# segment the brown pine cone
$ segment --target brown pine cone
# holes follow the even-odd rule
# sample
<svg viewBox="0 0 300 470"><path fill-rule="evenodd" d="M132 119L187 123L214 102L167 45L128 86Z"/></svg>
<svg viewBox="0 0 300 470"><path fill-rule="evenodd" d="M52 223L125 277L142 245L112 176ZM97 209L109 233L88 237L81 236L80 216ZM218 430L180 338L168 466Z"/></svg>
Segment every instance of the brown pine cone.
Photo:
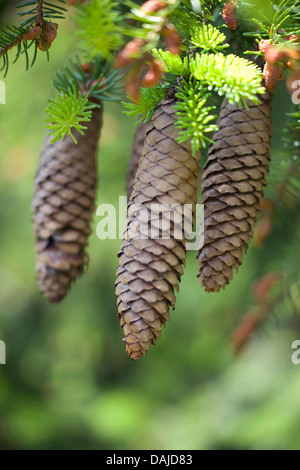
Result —
<svg viewBox="0 0 300 470"><path fill-rule="evenodd" d="M128 200L131 194L133 184L136 174L138 168L138 164L143 151L144 144L145 140L145 136L148 125L148 123L140 123L137 127L134 137L132 150L131 157L129 161L128 169L127 174L127 185L126 187Z"/></svg>
<svg viewBox="0 0 300 470"><path fill-rule="evenodd" d="M76 145L70 136L51 144L51 137L47 135L42 151L36 177L33 201L33 212L34 232L36 239L36 270L41 291L49 302L59 302L65 297L73 281L83 273L87 260L85 250L91 230L90 225L92 215L94 210L97 185L97 169L96 156L102 121L102 104L100 108L95 108L90 122L86 123L86 129L84 135L74 132L77 142Z"/></svg>
<svg viewBox="0 0 300 470"><path fill-rule="evenodd" d="M189 142L178 144L176 140L177 132L173 125L176 120L175 99L167 99L162 102L155 112L147 129L144 149L139 164L128 208L128 223L119 257L119 266L117 271L116 292L118 299L118 310L124 332L124 340L126 344L126 351L132 359L137 359L147 352L160 336L162 327L169 319L169 306L174 307L175 301L174 289L179 290L179 285L186 257L186 240L183 223L180 232L181 240L177 233L175 239L174 230L178 228L177 219L171 216L171 224L168 223L166 212L155 217L153 204L161 204L165 210L176 204L179 214L185 204L190 204L191 212L190 219L194 218L197 195L200 155L192 156ZM142 239L141 234L147 234L150 227L156 233L147 239ZM171 226L170 235L167 239L167 226ZM138 206L143 210L137 211Z"/></svg>
<svg viewBox="0 0 300 470"><path fill-rule="evenodd" d="M224 99L218 121L219 131L214 134L213 139L215 143L210 149L202 178L202 192L205 209L204 245L198 255L200 271L199 275L201 283L208 292L217 292L231 281L233 274L233 270L237 271L247 250L252 234L252 227L256 219L259 209L259 203L263 196L263 189L269 169L271 134L271 123L272 95L267 91L263 96L259 95L261 105L256 105L248 101L249 110L245 108L239 109L238 105L231 105Z"/></svg>

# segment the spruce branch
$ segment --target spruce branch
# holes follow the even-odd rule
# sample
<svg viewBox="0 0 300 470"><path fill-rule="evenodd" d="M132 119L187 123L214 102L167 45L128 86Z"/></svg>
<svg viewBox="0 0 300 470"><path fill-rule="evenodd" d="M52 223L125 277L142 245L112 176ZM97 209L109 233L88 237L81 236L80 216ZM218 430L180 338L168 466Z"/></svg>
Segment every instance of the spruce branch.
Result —
<svg viewBox="0 0 300 470"><path fill-rule="evenodd" d="M158 49L153 49L152 54L160 60L161 60L164 66L165 72L171 74L179 76L186 77L189 75L189 66L188 57L181 58L178 54L173 54L169 51L163 51L162 49L156 50Z"/></svg>
<svg viewBox="0 0 300 470"><path fill-rule="evenodd" d="M300 107L298 110L293 113L288 113L287 115L290 119L290 126L295 129L300 130ZM299 147L300 146L300 142L298 142ZM300 140L300 135L299 138Z"/></svg>
<svg viewBox="0 0 300 470"><path fill-rule="evenodd" d="M261 86L262 78L262 74L261 69L252 62L232 54L225 56L221 53L216 54L196 54L196 57L190 61L190 70L192 75L203 84L207 85L209 89L217 91L219 95L225 95L230 103L237 103L246 105L246 98L256 103L259 104L259 100L256 95L264 93L265 89Z"/></svg>
<svg viewBox="0 0 300 470"><path fill-rule="evenodd" d="M218 117L209 113L213 110L216 109L215 106L206 106L207 101L211 94L201 87L197 81L194 79L187 82L184 79L181 83L181 88L176 94L177 101L175 107L177 111L176 115L178 118L175 124L176 129L180 129L178 138L176 139L180 144L190 139L193 155L195 155L200 148L206 146L206 142L214 143L206 134L218 130L218 125L210 123Z"/></svg>
<svg viewBox="0 0 300 470"><path fill-rule="evenodd" d="M63 12L66 11L63 7L51 4L42 0L31 0L23 2L16 8L27 9L18 13L21 17L30 16L26 20L22 22L20 26L8 26L0 30L0 57L2 60L2 66L0 70L4 72L5 77L9 67L9 61L8 52L16 46L17 50L14 62L16 62L23 53L26 58L26 70L30 64L28 51L33 45L34 51L31 66L34 64L37 56L37 49L45 51L49 57L48 50L56 36L57 24L50 21L53 19L64 19ZM65 0L58 0L64 4Z"/></svg>
<svg viewBox="0 0 300 470"><path fill-rule="evenodd" d="M166 95L169 88L168 84L164 86L160 84L152 88L141 88L140 95L140 103L122 102L126 110L125 113L129 116L140 116L140 119L135 123L138 124L144 122L148 122L152 117L156 108Z"/></svg>
<svg viewBox="0 0 300 470"><path fill-rule="evenodd" d="M229 47L229 44L223 44L226 40L226 36L217 28L211 25L207 25L203 24L204 25L197 25L197 27L192 30L190 41L194 48L200 48L206 51L210 51L217 52Z"/></svg>
<svg viewBox="0 0 300 470"><path fill-rule="evenodd" d="M77 36L79 40L79 47L88 53L89 58L92 59L97 56L108 58L112 52L118 51L124 42L124 36L125 31L122 22L123 18L118 9L118 2L114 0L91 0L90 2L78 6L78 10L75 17L75 21L78 27Z"/></svg>
<svg viewBox="0 0 300 470"><path fill-rule="evenodd" d="M92 114L92 109L96 106L99 101L112 101L121 100L118 94L120 87L118 83L121 77L117 75L117 71L111 69L111 65L107 62L97 58L93 62L81 65L78 58L74 61L70 59L70 66L56 73L56 79L52 82L57 92L55 97L50 101L46 111L45 123L45 127L51 130L50 135L54 136L53 142L59 139L63 139L66 135L70 135L76 143L73 133L74 128L83 135L85 127L80 123L90 121Z"/></svg>
<svg viewBox="0 0 300 470"><path fill-rule="evenodd" d="M31 0L27 1L22 1L22 4L16 6L17 9L26 9L17 13L21 17L28 17L20 26L28 28L35 26L43 26L48 20L50 21L54 19L64 19L64 14L67 10L63 7L59 5L55 4L50 1L40 0ZM65 0L56 0L61 4L65 5ZM29 9L26 8L33 7Z"/></svg>
<svg viewBox="0 0 300 470"><path fill-rule="evenodd" d="M256 4L241 2L240 9L240 15L248 24L248 31L244 33L244 36L254 36L259 40L266 38L275 43L281 38L288 34L296 34L299 32L300 10L300 0L282 0L281 2L269 0L260 4L258 10ZM257 29L252 32L253 26Z"/></svg>
<svg viewBox="0 0 300 470"><path fill-rule="evenodd" d="M51 100L46 110L47 114L45 121L45 127L52 131L48 134L53 137L51 142L55 142L60 139L61 141L66 135L70 135L75 143L77 142L74 136L74 129L83 135L86 128L80 123L90 121L92 114L92 110L96 105L89 103L88 96L82 96L75 87L73 89L69 89L67 94L63 90L61 93L56 95L55 99Z"/></svg>

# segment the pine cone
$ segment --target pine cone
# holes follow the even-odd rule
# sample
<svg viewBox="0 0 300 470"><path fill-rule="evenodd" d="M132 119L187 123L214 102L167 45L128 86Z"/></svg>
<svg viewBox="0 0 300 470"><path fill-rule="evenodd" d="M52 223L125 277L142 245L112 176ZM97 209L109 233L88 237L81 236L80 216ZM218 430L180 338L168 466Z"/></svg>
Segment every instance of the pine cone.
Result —
<svg viewBox="0 0 300 470"><path fill-rule="evenodd" d="M36 239L36 270L41 291L50 302L59 302L65 297L73 281L83 273L87 259L85 251L91 230L90 225L92 214L94 210L97 184L97 169L96 156L102 121L102 108L95 108L90 122L86 124L86 129L84 135L74 132L78 144L76 145L69 135L62 140L51 144L51 137L47 135L42 151L35 181L35 187L33 201L33 212L34 232Z"/></svg>
<svg viewBox="0 0 300 470"><path fill-rule="evenodd" d="M202 192L205 209L204 245L198 255L200 270L199 277L202 284L208 292L217 292L228 284L233 276L233 270L237 271L247 250L252 234L251 228L255 221L259 210L259 203L263 196L263 189L269 169L271 130L272 95L267 91L263 96L259 95L261 104L257 106L249 101L249 109L239 109L238 105L229 104L226 98L223 102L218 122L219 130L213 137L215 144L210 148L202 179Z"/></svg>
<svg viewBox="0 0 300 470"><path fill-rule="evenodd" d="M128 200L131 194L133 184L136 174L138 168L138 164L143 151L144 144L145 140L145 136L148 125L148 123L141 123L137 126L134 138L131 156L128 167L127 176L127 185L126 187Z"/></svg>
<svg viewBox="0 0 300 470"><path fill-rule="evenodd" d="M119 257L119 266L117 271L116 292L118 299L118 310L124 332L124 338L127 352L132 359L137 359L147 352L160 336L162 327L169 319L169 306L174 307L175 300L174 289L178 291L186 256L184 226L181 227L181 240L173 231L178 228L177 219L171 217L171 224L168 223L166 213L150 219L152 204L161 204L166 210L176 204L180 213L184 204L191 204L190 218L194 217L197 198L199 167L198 162L200 156L192 157L190 143L178 144L175 139L177 135L174 125L176 119L173 98L163 101L157 109L147 129L144 149L139 164L128 208L128 223ZM148 233L149 227L155 231L157 238L142 239L141 234ZM165 238L168 224L171 228L169 238ZM149 217L149 223L143 221L145 216ZM143 210L134 212L140 205Z"/></svg>

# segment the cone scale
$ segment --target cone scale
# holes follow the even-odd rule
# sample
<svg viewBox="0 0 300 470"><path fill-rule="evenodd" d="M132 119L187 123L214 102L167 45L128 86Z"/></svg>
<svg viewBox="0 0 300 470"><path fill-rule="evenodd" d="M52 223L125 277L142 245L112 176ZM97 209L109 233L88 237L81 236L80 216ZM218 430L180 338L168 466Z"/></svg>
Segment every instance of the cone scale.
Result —
<svg viewBox="0 0 300 470"><path fill-rule="evenodd" d="M191 207L191 219L195 214L199 173L199 155L192 157L190 142L180 144L175 140L178 134L173 124L176 120L175 99L170 98L163 101L156 110L147 128L143 153L140 159L128 207L128 224L119 255L119 266L117 272L116 290L118 306L118 313L124 333L127 354L134 360L138 359L147 352L160 336L162 327L169 319L169 308L175 305L175 290L178 291L186 256L186 240L183 227L181 237L175 236L176 218L171 220L170 238L165 238L165 229L169 223L164 212L157 219L153 213L153 205L160 204L165 207L177 206L179 213L186 203ZM157 238L142 239L143 230L136 227L145 227L143 216L148 215L150 222L147 227L156 230ZM142 211L135 211L135 207L142 207Z"/></svg>
<svg viewBox="0 0 300 470"><path fill-rule="evenodd" d="M126 185L127 196L129 200L132 190L133 184L137 171L140 158L143 152L146 131L149 123L140 123L137 127L134 137L131 156L129 162L127 174L127 187Z"/></svg>
<svg viewBox="0 0 300 470"><path fill-rule="evenodd" d="M61 301L66 295L73 281L83 274L87 261L86 248L91 231L90 224L95 205L95 201L97 185L97 169L96 156L102 121L102 107L93 109L92 120L87 123L84 135L74 132L77 142L76 145L70 136L51 144L51 137L47 136L41 153L38 170L35 180L34 193L32 206L33 212L34 233L36 240L36 270L41 293L52 303Z"/></svg>
<svg viewBox="0 0 300 470"><path fill-rule="evenodd" d="M226 98L223 102L218 122L219 130L212 138L215 143L210 149L202 178L202 202L205 207L204 245L198 255L200 282L207 292L217 292L232 280L233 272L237 271L247 250L252 234L252 227L255 222L259 209L259 203L263 196L263 190L269 169L271 138L271 124L272 94L267 92L263 95L259 95L260 106L248 101L248 109L229 104Z"/></svg>

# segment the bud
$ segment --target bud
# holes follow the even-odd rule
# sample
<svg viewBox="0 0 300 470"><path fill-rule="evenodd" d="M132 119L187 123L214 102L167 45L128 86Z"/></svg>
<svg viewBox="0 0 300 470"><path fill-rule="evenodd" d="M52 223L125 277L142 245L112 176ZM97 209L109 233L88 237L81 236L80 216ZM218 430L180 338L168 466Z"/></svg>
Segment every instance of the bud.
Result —
<svg viewBox="0 0 300 470"><path fill-rule="evenodd" d="M127 75L125 81L125 87L127 92L130 96L133 102L138 103L139 103L140 99L141 74L142 72L143 66L143 62L138 62L133 68Z"/></svg>
<svg viewBox="0 0 300 470"><path fill-rule="evenodd" d="M299 38L297 34L294 34L287 37L287 39L291 42L299 42Z"/></svg>
<svg viewBox="0 0 300 470"><path fill-rule="evenodd" d="M259 48L260 52L266 53L266 51L270 48L271 44L271 42L268 38L268 40L261 40L259 43Z"/></svg>
<svg viewBox="0 0 300 470"><path fill-rule="evenodd" d="M50 22L44 24L44 30L42 34L37 40L37 46L40 50L45 51L46 51L46 46L48 50L51 46L57 35L57 32L58 24Z"/></svg>
<svg viewBox="0 0 300 470"><path fill-rule="evenodd" d="M266 61L272 64L274 64L277 62L284 62L288 59L300 59L300 52L292 48L281 48L281 49L275 46L273 46L268 49L267 49L265 53L265 57Z"/></svg>
<svg viewBox="0 0 300 470"><path fill-rule="evenodd" d="M163 75L164 71L164 67L161 61L154 59L150 64L149 68L142 82L142 86L145 87L150 87L148 88L155 86L161 79Z"/></svg>
<svg viewBox="0 0 300 470"><path fill-rule="evenodd" d="M260 209L262 212L272 214L276 209L275 203L272 200L264 198L260 201Z"/></svg>
<svg viewBox="0 0 300 470"><path fill-rule="evenodd" d="M23 35L23 40L32 40L36 39L41 35L43 31L41 26L36 26L28 31L28 32Z"/></svg>
<svg viewBox="0 0 300 470"><path fill-rule="evenodd" d="M231 0L224 5L224 6L222 15L224 20L228 27L232 30L236 30L238 26L238 24L235 15L235 10L237 5L236 1Z"/></svg>
<svg viewBox="0 0 300 470"><path fill-rule="evenodd" d="M115 65L116 68L121 68L132 63L138 56L139 58L141 48L144 44L145 43L143 39L139 38L134 39L128 43L126 45L118 54L116 58Z"/></svg>
<svg viewBox="0 0 300 470"><path fill-rule="evenodd" d="M276 286L280 281L281 277L280 273L276 272L272 272L267 274L259 280L253 284L253 289L256 300L260 303L264 303L268 301L272 288Z"/></svg>
<svg viewBox="0 0 300 470"><path fill-rule="evenodd" d="M82 63L82 68L85 73L88 74L90 73L90 63L84 63L83 65Z"/></svg>
<svg viewBox="0 0 300 470"><path fill-rule="evenodd" d="M286 66L288 69L292 69L295 68L297 61L295 59L291 59L287 62Z"/></svg>
<svg viewBox="0 0 300 470"><path fill-rule="evenodd" d="M167 48L172 54L179 54L180 52L181 40L180 36L176 30L175 26L171 24L166 24L162 32L166 42Z"/></svg>
<svg viewBox="0 0 300 470"><path fill-rule="evenodd" d="M283 66L279 64L273 64L269 62L266 62L265 67L264 65L263 77L265 81L265 85L268 91L272 93L274 92L278 81L282 79L282 76Z"/></svg>
<svg viewBox="0 0 300 470"><path fill-rule="evenodd" d="M163 9L167 6L167 2L158 0L147 0L141 7L141 11L146 14L155 13Z"/></svg>
<svg viewBox="0 0 300 470"><path fill-rule="evenodd" d="M243 317L240 323L237 327L233 333L231 337L231 341L233 345L235 354L237 355L241 353L246 345L250 338L255 332L265 316L265 309L259 308L249 313Z"/></svg>
<svg viewBox="0 0 300 470"><path fill-rule="evenodd" d="M273 223L271 217L266 215L258 222L254 229L253 239L255 247L258 248L262 248L264 244L265 241L271 233L273 228Z"/></svg>

